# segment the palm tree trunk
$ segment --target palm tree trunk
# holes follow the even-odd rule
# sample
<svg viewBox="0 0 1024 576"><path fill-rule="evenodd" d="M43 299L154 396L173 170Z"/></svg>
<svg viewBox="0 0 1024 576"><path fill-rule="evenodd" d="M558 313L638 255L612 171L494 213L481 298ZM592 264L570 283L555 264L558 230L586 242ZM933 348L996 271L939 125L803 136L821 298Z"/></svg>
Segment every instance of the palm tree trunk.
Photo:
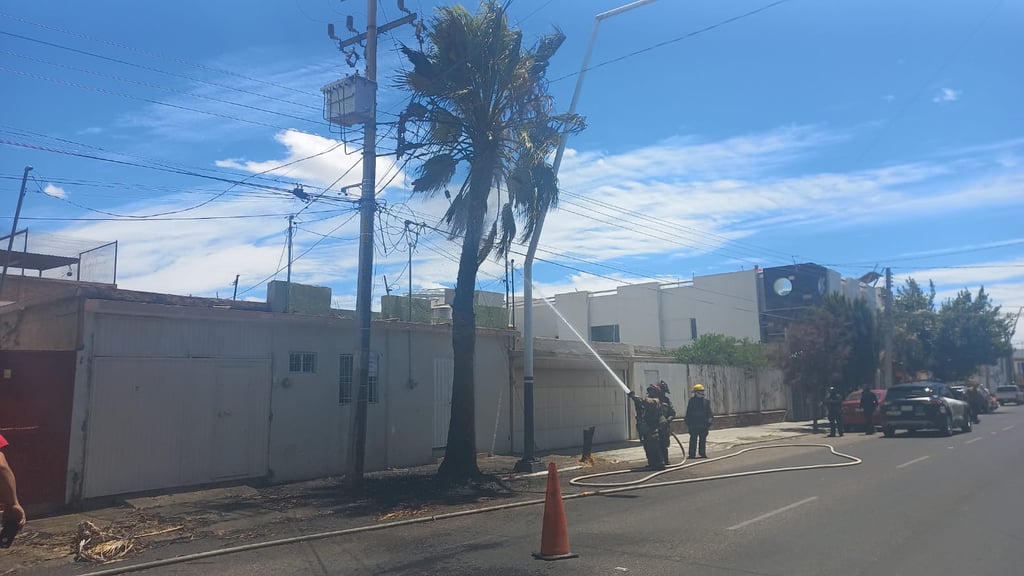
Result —
<svg viewBox="0 0 1024 576"><path fill-rule="evenodd" d="M474 304L475 288L483 226L493 173L492 162L482 161L474 170L470 186L467 225L460 256L459 269L452 308L452 334L454 364L451 415L445 455L437 474L439 478L449 482L459 482L481 475L476 461L475 388L474 374L476 333ZM492 152L487 159L497 158Z"/></svg>

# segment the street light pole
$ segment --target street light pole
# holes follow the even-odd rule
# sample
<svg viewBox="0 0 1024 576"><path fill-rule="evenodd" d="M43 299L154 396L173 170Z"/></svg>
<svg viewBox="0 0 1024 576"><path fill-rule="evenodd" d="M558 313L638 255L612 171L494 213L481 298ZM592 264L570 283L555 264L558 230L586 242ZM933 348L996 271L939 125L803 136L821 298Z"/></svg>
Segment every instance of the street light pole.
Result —
<svg viewBox="0 0 1024 576"><path fill-rule="evenodd" d="M542 468L541 462L534 456L534 367L532 265L545 219L547 206L541 206L536 224L530 240L523 267L524 293L523 301L524 311L523 325L524 347L523 363L524 399L524 432L523 457L516 463L515 470L521 472L536 472ZM653 2L656 0L638 0L633 2L596 15L592 32L578 77L568 113L574 115L600 23L608 18ZM557 177L560 165L568 138L568 132L562 132L552 165L553 174Z"/></svg>
<svg viewBox="0 0 1024 576"><path fill-rule="evenodd" d="M21 211L26 192L27 179L33 166L25 166L18 200L16 210L13 221L11 233L8 239L7 253L5 255L2 273L0 273L0 294L2 294L3 285L7 275L9 262L10 264L13 248L14 238L16 234Z"/></svg>

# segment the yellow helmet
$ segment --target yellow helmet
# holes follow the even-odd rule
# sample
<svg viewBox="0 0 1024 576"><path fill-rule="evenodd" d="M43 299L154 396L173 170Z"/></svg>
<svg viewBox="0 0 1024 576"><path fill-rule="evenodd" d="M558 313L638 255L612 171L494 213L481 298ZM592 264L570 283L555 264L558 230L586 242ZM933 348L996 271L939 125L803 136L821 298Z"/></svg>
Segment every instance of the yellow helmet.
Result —
<svg viewBox="0 0 1024 576"><path fill-rule="evenodd" d="M694 385L692 390L696 392L697 391L705 391L705 387L701 384L699 383Z"/></svg>

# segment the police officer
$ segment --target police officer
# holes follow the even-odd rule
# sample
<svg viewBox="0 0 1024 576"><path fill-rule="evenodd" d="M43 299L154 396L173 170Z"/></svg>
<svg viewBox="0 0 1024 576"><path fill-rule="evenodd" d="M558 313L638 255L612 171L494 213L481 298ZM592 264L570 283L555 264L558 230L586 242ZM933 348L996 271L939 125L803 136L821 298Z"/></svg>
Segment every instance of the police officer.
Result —
<svg viewBox="0 0 1024 576"><path fill-rule="evenodd" d="M967 397L970 410L972 423L981 423L978 415L984 411L985 400L977 385L967 387Z"/></svg>
<svg viewBox="0 0 1024 576"><path fill-rule="evenodd" d="M657 470L664 469L665 465L664 455L661 448L660 431L660 422L663 418L662 404L658 397L662 394L656 383L647 387L647 398L639 398L631 391L628 396L633 400L636 410L636 418L637 430L643 445L649 468Z"/></svg>
<svg viewBox="0 0 1024 576"><path fill-rule="evenodd" d="M689 458L697 458L699 449L699 458L706 458L706 442L709 430L713 417L710 400L705 397L705 387L698 383L693 386L692 390L693 394L688 402L684 418L690 434L689 443Z"/></svg>
<svg viewBox="0 0 1024 576"><path fill-rule="evenodd" d="M878 403L878 396L870 389L870 385L865 385L860 398L860 406L863 412L865 420L865 435L874 435L875 431L873 416Z"/></svg>
<svg viewBox="0 0 1024 576"><path fill-rule="evenodd" d="M844 432L844 427L842 417L842 409L843 395L834 387L830 387L825 401L830 429L829 437L836 437L837 428L839 436L843 436Z"/></svg>

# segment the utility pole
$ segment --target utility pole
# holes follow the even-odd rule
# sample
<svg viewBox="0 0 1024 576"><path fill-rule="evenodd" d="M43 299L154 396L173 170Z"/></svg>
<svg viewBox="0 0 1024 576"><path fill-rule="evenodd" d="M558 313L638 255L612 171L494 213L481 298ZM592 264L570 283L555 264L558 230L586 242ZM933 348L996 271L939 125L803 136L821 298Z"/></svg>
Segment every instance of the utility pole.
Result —
<svg viewBox="0 0 1024 576"><path fill-rule="evenodd" d="M26 186L29 173L33 168L29 165L25 166L18 200L11 231L8 241L7 253L5 255L2 273L0 273L0 297L2 297L2 292L4 283L8 270L8 266L11 259L13 249L14 237L16 233L24 198L26 193Z"/></svg>
<svg viewBox="0 0 1024 576"><path fill-rule="evenodd" d="M884 354L885 358L885 363L883 367L884 383L884 388L888 389L893 383L893 344L892 340L893 330L893 304L892 281L891 268L886 267L885 272L885 308L884 313L885 321L884 344L885 350Z"/></svg>
<svg viewBox="0 0 1024 576"><path fill-rule="evenodd" d="M409 251L408 256L408 321L413 322L413 292L412 269L412 259L415 242L411 240L408 240L408 247ZM405 221L407 240L412 231L411 228L413 223L409 220ZM418 231L417 233L417 241L418 239Z"/></svg>
<svg viewBox="0 0 1024 576"><path fill-rule="evenodd" d="M377 24L377 0L367 0L367 25L365 33L338 42L339 51L365 40L365 76L372 90L372 105L364 125L364 139L362 165L362 187L360 201L360 226L356 315L359 326L359 347L354 368L354 380L356 387L354 410L349 436L348 467L346 481L351 494L362 495L365 454L370 356L373 255L374 245L373 234L375 208L376 116L377 45L377 34L415 20L416 14L404 10L403 2L399 1L399 9L408 13L404 17L381 26L379 30ZM328 36L336 40L333 24L328 24Z"/></svg>
<svg viewBox="0 0 1024 576"><path fill-rule="evenodd" d="M237 291L239 279L240 275L236 274L236 277L233 283L234 289L233 296L232 300L237 300Z"/></svg>
<svg viewBox="0 0 1024 576"><path fill-rule="evenodd" d="M291 282L292 260L293 238L293 225L294 215L289 215L288 220L287 258L288 256L287 267L286 292L284 312L288 313L290 310Z"/></svg>
<svg viewBox="0 0 1024 576"><path fill-rule="evenodd" d="M510 290L511 304L509 326L513 329L515 329L515 318L514 314L515 300L515 261L513 258L510 262L510 278L511 286Z"/></svg>

